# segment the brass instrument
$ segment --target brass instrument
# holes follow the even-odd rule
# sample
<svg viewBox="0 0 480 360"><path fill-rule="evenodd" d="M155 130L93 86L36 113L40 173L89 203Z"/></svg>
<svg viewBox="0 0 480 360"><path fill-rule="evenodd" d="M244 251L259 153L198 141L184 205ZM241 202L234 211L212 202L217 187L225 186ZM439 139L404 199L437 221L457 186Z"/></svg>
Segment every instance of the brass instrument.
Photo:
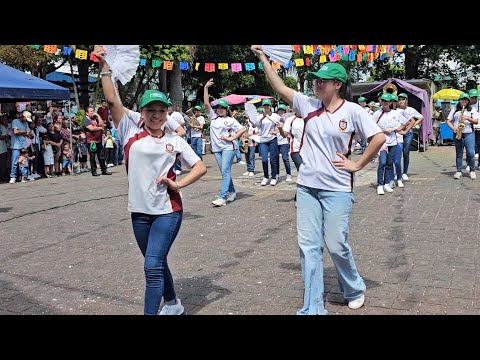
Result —
<svg viewBox="0 0 480 360"><path fill-rule="evenodd" d="M463 131L465 127L463 116L464 115L465 107L462 107L461 113L459 121L457 128L456 134L455 138L458 140L462 138Z"/></svg>
<svg viewBox="0 0 480 360"><path fill-rule="evenodd" d="M398 90L395 84L391 83L386 85L383 87L383 92L385 93L394 94L396 95Z"/></svg>
<svg viewBox="0 0 480 360"><path fill-rule="evenodd" d="M198 120L197 121L197 117L194 115L189 118L188 124L190 128L192 128L197 127L197 128L201 127L201 126Z"/></svg>

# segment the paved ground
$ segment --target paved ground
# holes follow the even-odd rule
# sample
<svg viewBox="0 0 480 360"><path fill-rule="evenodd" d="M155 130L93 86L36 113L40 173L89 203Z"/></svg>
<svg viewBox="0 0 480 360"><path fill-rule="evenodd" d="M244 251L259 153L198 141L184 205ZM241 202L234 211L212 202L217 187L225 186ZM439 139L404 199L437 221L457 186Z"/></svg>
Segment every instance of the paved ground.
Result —
<svg viewBox="0 0 480 360"><path fill-rule="evenodd" d="M144 283L142 257L134 239L126 204L127 180L123 167L115 167L113 176L92 177L88 174L41 180L26 184L0 184L0 314L142 314ZM480 314L480 275L479 242L480 180L473 181L466 177L454 181L454 147L430 147L426 153L412 153L411 178L404 189L395 189L395 193L379 196L375 193L376 164L371 164L359 174L350 234L356 264L367 283L366 306L356 311L348 309L338 291L336 273L327 253L325 279L328 314ZM220 187L220 177L212 155L206 155L209 173L199 182L184 190L185 218L169 257L178 293L189 314L293 314L302 304L302 283L296 242L294 196L295 183L285 183L284 170L281 164L282 181L275 187L261 187L261 164L258 159L255 179L242 177L245 166L233 165L239 199L226 207L214 208L209 204Z"/></svg>

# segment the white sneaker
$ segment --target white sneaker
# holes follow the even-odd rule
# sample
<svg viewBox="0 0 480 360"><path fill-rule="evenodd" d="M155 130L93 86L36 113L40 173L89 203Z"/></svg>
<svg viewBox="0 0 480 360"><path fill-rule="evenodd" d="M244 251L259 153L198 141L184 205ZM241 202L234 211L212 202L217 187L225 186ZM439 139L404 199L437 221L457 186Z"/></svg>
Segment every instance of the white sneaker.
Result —
<svg viewBox="0 0 480 360"><path fill-rule="evenodd" d="M404 185L402 180L397 180L397 186L400 188L404 188L405 185Z"/></svg>
<svg viewBox="0 0 480 360"><path fill-rule="evenodd" d="M358 309L364 305L365 300L365 296L363 295L360 296L360 297L354 300L352 300L348 302L348 306L350 309L354 309L354 310Z"/></svg>
<svg viewBox="0 0 480 360"><path fill-rule="evenodd" d="M470 172L471 168L470 170L470 166L467 165L466 167L466 171L469 172Z"/></svg>
<svg viewBox="0 0 480 360"><path fill-rule="evenodd" d="M175 170L175 174L177 175L181 175L181 170Z"/></svg>
<svg viewBox="0 0 480 360"><path fill-rule="evenodd" d="M226 201L229 202L233 202L236 198L236 194L235 192L233 193L228 194L227 199Z"/></svg>
<svg viewBox="0 0 480 360"><path fill-rule="evenodd" d="M277 183L277 179L271 179L270 184L271 186L275 186Z"/></svg>
<svg viewBox="0 0 480 360"><path fill-rule="evenodd" d="M390 186L386 184L385 186L384 184L384 190L389 193L395 192L394 191Z"/></svg>
<svg viewBox="0 0 480 360"><path fill-rule="evenodd" d="M407 174L403 174L402 176L402 180L407 181L408 181L408 177Z"/></svg>
<svg viewBox="0 0 480 360"><path fill-rule="evenodd" d="M377 185L377 194L380 195L384 195L384 191L383 186L379 185L378 187Z"/></svg>
<svg viewBox="0 0 480 360"><path fill-rule="evenodd" d="M266 186L268 184L269 180L269 179L264 177L261 183L261 186Z"/></svg>
<svg viewBox="0 0 480 360"><path fill-rule="evenodd" d="M456 172L454 175L454 179L460 179L462 176L462 172Z"/></svg>
<svg viewBox="0 0 480 360"><path fill-rule="evenodd" d="M35 179L42 177L37 173L32 173L31 176Z"/></svg>
<svg viewBox="0 0 480 360"><path fill-rule="evenodd" d="M395 181L393 180L389 182L391 183L387 184L393 189L395 186Z"/></svg>
<svg viewBox="0 0 480 360"><path fill-rule="evenodd" d="M287 175L286 178L286 182L291 182L292 180L292 176L291 175Z"/></svg>
<svg viewBox="0 0 480 360"><path fill-rule="evenodd" d="M9 182L11 184L15 183L16 182L16 178L11 178Z"/></svg>
<svg viewBox="0 0 480 360"><path fill-rule="evenodd" d="M479 158L479 154L477 152L475 155L475 159L478 159Z"/></svg>
<svg viewBox="0 0 480 360"><path fill-rule="evenodd" d="M28 176L27 179L27 180L32 181L36 180L35 179L35 176L34 178L32 174Z"/></svg>
<svg viewBox="0 0 480 360"><path fill-rule="evenodd" d="M248 171L242 174L244 176L249 176L250 173Z"/></svg>
<svg viewBox="0 0 480 360"><path fill-rule="evenodd" d="M250 177L254 177L254 175L255 177L254 172L249 172L248 175Z"/></svg>
<svg viewBox="0 0 480 360"><path fill-rule="evenodd" d="M114 164L113 163L109 163L107 166L107 168L112 167L114 167Z"/></svg>
<svg viewBox="0 0 480 360"><path fill-rule="evenodd" d="M247 163L243 161L240 161L236 163L239 165L244 165Z"/></svg>
<svg viewBox="0 0 480 360"><path fill-rule="evenodd" d="M476 178L476 174L473 170L471 173L470 171L470 178L473 180L477 179Z"/></svg>
<svg viewBox="0 0 480 360"><path fill-rule="evenodd" d="M221 206L227 205L226 204L226 200L222 198L219 198L213 201L212 202L213 205L218 207Z"/></svg>
<svg viewBox="0 0 480 360"><path fill-rule="evenodd" d="M181 303L180 299L177 298L177 303L173 305L164 305L160 312L159 311L159 315L182 315L184 312L184 308L182 304Z"/></svg>

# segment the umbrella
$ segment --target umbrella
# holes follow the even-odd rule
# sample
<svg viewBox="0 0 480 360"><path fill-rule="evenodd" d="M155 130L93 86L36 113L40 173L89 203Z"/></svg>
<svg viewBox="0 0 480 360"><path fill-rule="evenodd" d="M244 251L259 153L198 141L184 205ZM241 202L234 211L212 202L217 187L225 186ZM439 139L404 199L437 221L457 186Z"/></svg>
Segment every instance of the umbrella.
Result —
<svg viewBox="0 0 480 360"><path fill-rule="evenodd" d="M246 96L243 95L231 94L211 102L211 106L216 106L218 102L218 101L222 99L227 101L229 105L236 105L241 104L246 102Z"/></svg>
<svg viewBox="0 0 480 360"><path fill-rule="evenodd" d="M256 95L246 95L246 97L250 100L247 102L254 104L255 104L263 100L263 99L267 99L274 100L274 98L270 96Z"/></svg>
<svg viewBox="0 0 480 360"><path fill-rule="evenodd" d="M448 100L458 100L459 96L463 93L462 91L451 88L447 88L439 91L432 96L432 99L437 100L437 99Z"/></svg>

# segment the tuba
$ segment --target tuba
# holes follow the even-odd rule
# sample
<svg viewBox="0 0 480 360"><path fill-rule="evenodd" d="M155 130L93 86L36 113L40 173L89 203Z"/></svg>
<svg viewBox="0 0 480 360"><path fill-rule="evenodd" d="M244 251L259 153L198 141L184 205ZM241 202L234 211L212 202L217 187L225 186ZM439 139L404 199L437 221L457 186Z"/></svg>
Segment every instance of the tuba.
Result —
<svg viewBox="0 0 480 360"><path fill-rule="evenodd" d="M398 90L397 89L396 85L392 83L388 84L383 87L383 92L385 93L394 94L396 95Z"/></svg>
<svg viewBox="0 0 480 360"><path fill-rule="evenodd" d="M190 128L196 127L200 127L201 126L195 115L194 115L189 118L188 124Z"/></svg>
<svg viewBox="0 0 480 360"><path fill-rule="evenodd" d="M465 111L465 107L462 107L461 113L455 137L458 140L462 138L463 131L465 127L463 116Z"/></svg>

